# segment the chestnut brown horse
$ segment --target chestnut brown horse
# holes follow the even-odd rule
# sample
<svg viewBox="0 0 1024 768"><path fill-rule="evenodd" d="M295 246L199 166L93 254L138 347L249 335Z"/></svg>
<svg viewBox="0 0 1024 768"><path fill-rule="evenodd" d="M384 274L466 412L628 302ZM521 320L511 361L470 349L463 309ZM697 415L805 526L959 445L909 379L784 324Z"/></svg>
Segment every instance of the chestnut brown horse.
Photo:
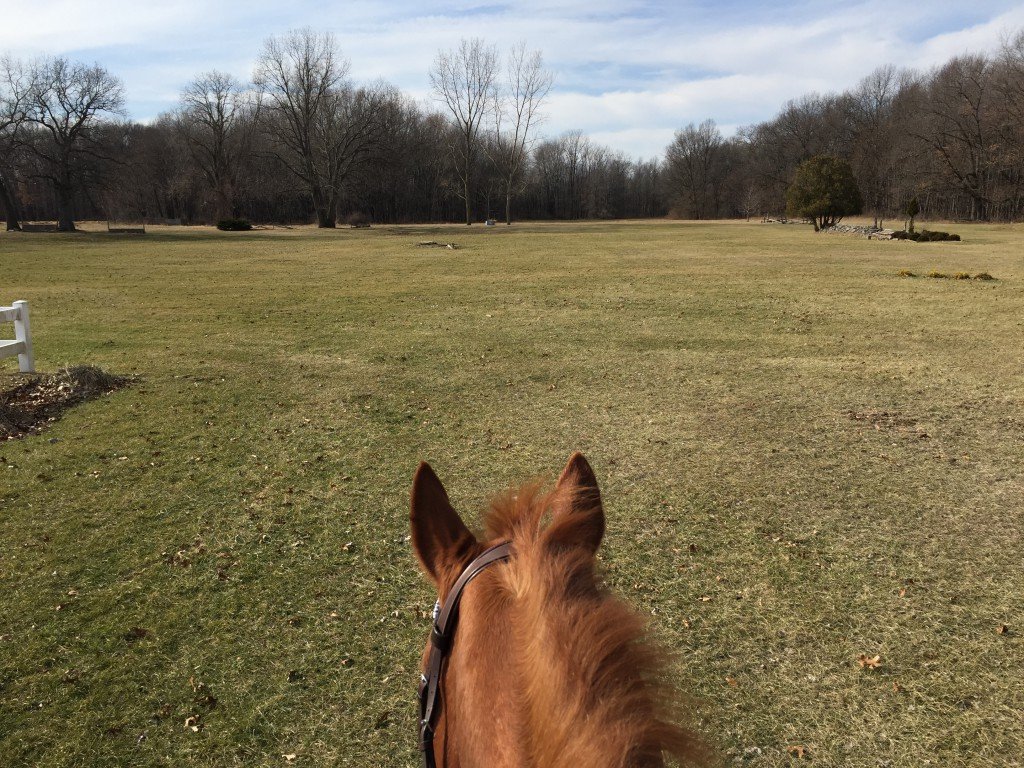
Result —
<svg viewBox="0 0 1024 768"><path fill-rule="evenodd" d="M703 749L692 733L677 724L671 692L663 683L663 653L646 639L646 624L639 614L606 592L595 570L595 555L606 527L596 476L583 455L573 454L552 492L542 493L533 485L495 500L486 517L484 535L478 540L452 507L445 489L428 464L420 464L411 493L412 544L423 569L436 586L442 604L457 584L461 596L450 636L443 640L443 661L436 664L439 694L425 763L443 768L643 768L663 766L667 757L688 765L702 762ZM488 549L506 541L498 561ZM477 575L464 585L467 566ZM432 648L429 643L423 661L427 667Z"/></svg>

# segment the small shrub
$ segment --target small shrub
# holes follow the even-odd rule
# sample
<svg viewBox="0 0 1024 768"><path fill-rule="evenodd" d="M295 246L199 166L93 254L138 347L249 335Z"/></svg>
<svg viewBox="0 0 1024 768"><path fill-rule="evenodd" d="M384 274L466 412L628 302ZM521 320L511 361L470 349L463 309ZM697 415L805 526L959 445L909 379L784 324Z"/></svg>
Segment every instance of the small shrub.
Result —
<svg viewBox="0 0 1024 768"><path fill-rule="evenodd" d="M971 279L971 274L964 272L958 272L953 275L953 279L960 280L967 280Z"/></svg>
<svg viewBox="0 0 1024 768"><path fill-rule="evenodd" d="M928 277L933 278L947 278L950 276L945 273L935 270L934 270L929 273Z"/></svg>
<svg viewBox="0 0 1024 768"><path fill-rule="evenodd" d="M226 219L218 221L216 225L217 229L224 231L248 231L252 229L252 224L248 219L240 218L235 219Z"/></svg>
<svg viewBox="0 0 1024 768"><path fill-rule="evenodd" d="M960 235L936 231L922 230L918 232L910 231L897 231L893 233L892 239L901 240L909 240L917 242L961 241Z"/></svg>
<svg viewBox="0 0 1024 768"><path fill-rule="evenodd" d="M904 213L909 217L908 229L910 233L914 233L914 219L920 211L919 203L916 197L912 197L907 203L904 209Z"/></svg>
<svg viewBox="0 0 1024 768"><path fill-rule="evenodd" d="M911 271L907 269L902 269L898 272L898 276L903 277L916 277L916 274Z"/></svg>
<svg viewBox="0 0 1024 768"><path fill-rule="evenodd" d="M946 232L922 230L920 234L921 236L920 240L928 242L956 241L960 241L960 235L952 234Z"/></svg>
<svg viewBox="0 0 1024 768"><path fill-rule="evenodd" d="M973 279L977 280L990 281L996 279L992 275L986 272L982 272L975 275Z"/></svg>

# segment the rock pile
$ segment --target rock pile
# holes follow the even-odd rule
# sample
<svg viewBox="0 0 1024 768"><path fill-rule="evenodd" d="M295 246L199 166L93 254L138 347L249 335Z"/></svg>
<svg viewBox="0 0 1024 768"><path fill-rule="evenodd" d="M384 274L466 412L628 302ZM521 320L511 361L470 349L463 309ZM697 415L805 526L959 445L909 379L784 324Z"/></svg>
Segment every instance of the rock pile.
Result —
<svg viewBox="0 0 1024 768"><path fill-rule="evenodd" d="M870 239L887 240L892 239L893 230L880 228L869 225L846 225L838 224L824 229L825 232L858 235Z"/></svg>

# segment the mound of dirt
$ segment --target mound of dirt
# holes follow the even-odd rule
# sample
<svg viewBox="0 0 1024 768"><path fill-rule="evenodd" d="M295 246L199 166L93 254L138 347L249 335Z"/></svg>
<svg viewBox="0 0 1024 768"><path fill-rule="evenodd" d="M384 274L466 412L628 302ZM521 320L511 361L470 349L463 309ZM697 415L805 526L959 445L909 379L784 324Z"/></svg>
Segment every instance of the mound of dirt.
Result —
<svg viewBox="0 0 1024 768"><path fill-rule="evenodd" d="M0 392L0 440L9 440L26 434L39 432L45 425L58 419L65 411L78 404L107 394L131 384L130 378L108 373L97 367L83 365L63 368L53 374L34 376L10 389Z"/></svg>

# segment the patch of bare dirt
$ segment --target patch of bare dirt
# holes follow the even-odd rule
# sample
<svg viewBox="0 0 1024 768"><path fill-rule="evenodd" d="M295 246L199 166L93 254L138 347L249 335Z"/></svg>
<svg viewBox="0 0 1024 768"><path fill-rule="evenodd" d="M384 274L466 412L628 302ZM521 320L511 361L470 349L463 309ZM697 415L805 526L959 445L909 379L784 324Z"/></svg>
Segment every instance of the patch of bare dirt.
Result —
<svg viewBox="0 0 1024 768"><path fill-rule="evenodd" d="M457 249L460 247L454 243L446 243L430 240L432 241L419 241L416 245L421 248L443 248L453 250Z"/></svg>
<svg viewBox="0 0 1024 768"><path fill-rule="evenodd" d="M98 367L84 365L63 368L52 374L33 376L14 387L0 392L0 440L8 440L41 431L46 425L55 421L67 410L80 403L100 397L127 386L132 382L130 378L107 373Z"/></svg>
<svg viewBox="0 0 1024 768"><path fill-rule="evenodd" d="M891 431L903 433L911 433L915 436L924 439L928 437L927 432L919 426L917 420L898 411L873 410L861 411L848 410L846 414L851 421L859 422L867 426L871 426L878 431Z"/></svg>

